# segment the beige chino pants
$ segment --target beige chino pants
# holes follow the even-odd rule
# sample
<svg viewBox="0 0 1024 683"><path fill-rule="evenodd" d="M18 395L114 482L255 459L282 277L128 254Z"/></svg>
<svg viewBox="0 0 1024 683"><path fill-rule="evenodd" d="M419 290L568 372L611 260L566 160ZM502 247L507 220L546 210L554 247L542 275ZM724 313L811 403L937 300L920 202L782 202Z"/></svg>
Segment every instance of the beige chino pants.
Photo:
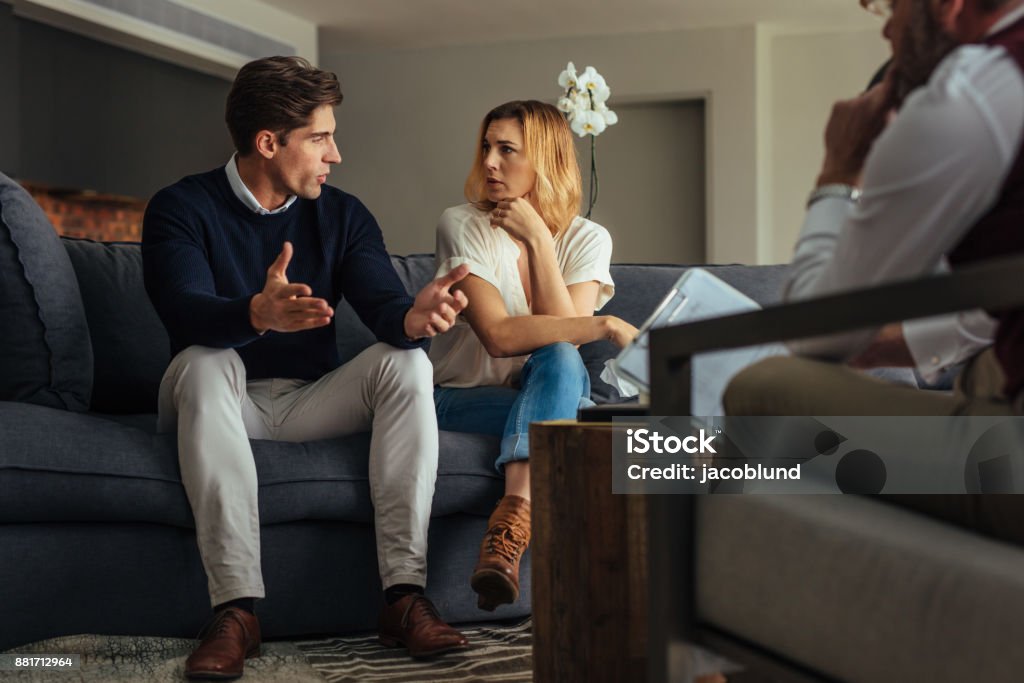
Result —
<svg viewBox="0 0 1024 683"><path fill-rule="evenodd" d="M925 391L912 387L891 384L844 366L796 357L767 359L742 371L730 383L725 393L724 403L727 414L745 416L765 415L792 416L1024 416L1024 391L1011 400L1003 394L1005 376L993 350L989 348L970 360L957 379L952 392ZM975 494L880 495L891 503L1016 544L1024 544L1024 530L1020 521L1024 516L1024 495Z"/></svg>
<svg viewBox="0 0 1024 683"><path fill-rule="evenodd" d="M783 416L871 416L882 415L921 416L1020 415L1024 410L1024 393L1011 401L1002 393L1005 377L993 350L989 348L970 360L956 381L954 392L924 391L911 387L889 383L842 365L798 357L776 357L766 359L739 372L729 384L723 398L726 414L742 416L772 415Z"/></svg>
<svg viewBox="0 0 1024 683"><path fill-rule="evenodd" d="M438 437L432 390L432 366L423 350L402 350L379 342L336 370L313 382L272 378L247 382L245 366L234 350L191 346L173 358L160 384L158 431L177 431L181 476L194 516L200 553L207 576L212 606L241 597L265 597L261 571L256 469L248 438L299 442L329 438L372 430L369 458L369 484L374 511L379 570L384 588L400 583L425 585L428 524L437 471Z"/></svg>

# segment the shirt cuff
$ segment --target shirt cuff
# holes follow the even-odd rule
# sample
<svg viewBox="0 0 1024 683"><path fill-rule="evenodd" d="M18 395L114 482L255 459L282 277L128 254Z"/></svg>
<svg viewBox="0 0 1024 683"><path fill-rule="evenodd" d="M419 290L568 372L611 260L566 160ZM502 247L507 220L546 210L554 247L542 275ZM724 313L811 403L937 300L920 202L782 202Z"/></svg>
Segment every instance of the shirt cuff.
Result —
<svg viewBox="0 0 1024 683"><path fill-rule="evenodd" d="M800 237L838 236L841 232L845 222L855 207L855 203L845 199L833 197L827 197L816 202L807 209Z"/></svg>
<svg viewBox="0 0 1024 683"><path fill-rule="evenodd" d="M903 322L903 336L920 375L929 383L936 383L945 369L959 360L960 348L956 314L907 321Z"/></svg>

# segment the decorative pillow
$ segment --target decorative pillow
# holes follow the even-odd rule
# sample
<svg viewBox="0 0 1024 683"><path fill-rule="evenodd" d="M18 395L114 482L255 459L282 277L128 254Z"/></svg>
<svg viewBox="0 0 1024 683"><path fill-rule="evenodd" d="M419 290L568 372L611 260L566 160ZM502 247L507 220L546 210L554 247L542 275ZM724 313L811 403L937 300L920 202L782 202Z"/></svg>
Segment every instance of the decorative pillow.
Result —
<svg viewBox="0 0 1024 683"><path fill-rule="evenodd" d="M144 289L141 251L139 243L103 243L84 240L64 238L63 242L72 263L80 287L94 352L94 378L91 405L93 411L108 413L156 413L159 385L170 360L170 345L167 333Z"/></svg>
<svg viewBox="0 0 1024 683"><path fill-rule="evenodd" d="M341 364L347 363L378 340L372 331L366 327L348 302L343 298L335 305L335 322L336 340Z"/></svg>
<svg viewBox="0 0 1024 683"><path fill-rule="evenodd" d="M55 231L40 208L24 189L0 172L0 327L0 400L23 402L82 412L88 408L93 379L92 348L78 284L69 259Z"/></svg>

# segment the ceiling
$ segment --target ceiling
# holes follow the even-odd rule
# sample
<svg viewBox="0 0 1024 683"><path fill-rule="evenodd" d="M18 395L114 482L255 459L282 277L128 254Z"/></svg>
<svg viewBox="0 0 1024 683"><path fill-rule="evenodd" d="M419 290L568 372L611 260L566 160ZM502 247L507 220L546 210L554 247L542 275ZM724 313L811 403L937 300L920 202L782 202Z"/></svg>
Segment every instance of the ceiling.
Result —
<svg viewBox="0 0 1024 683"><path fill-rule="evenodd" d="M385 49L401 49L546 39L561 37L742 25L764 22L819 28L848 29L880 27L879 20L863 11L856 0L504 0L500 2L493 0L261 0L267 4L319 25L320 52L335 53Z"/></svg>

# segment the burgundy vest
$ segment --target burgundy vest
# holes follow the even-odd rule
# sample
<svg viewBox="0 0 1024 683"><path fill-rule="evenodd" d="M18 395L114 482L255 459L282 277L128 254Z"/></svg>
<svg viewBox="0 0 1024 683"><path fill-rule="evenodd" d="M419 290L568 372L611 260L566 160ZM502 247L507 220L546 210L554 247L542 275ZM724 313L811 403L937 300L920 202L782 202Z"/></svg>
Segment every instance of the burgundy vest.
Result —
<svg viewBox="0 0 1024 683"><path fill-rule="evenodd" d="M950 263L955 266L1017 253L1024 253L1024 139L1021 145L995 205L978 221L949 255ZM1013 399L1024 386L1024 308L996 315L999 324L995 341L995 352L1007 379L1004 391L1008 399ZM1024 76L1024 19L985 39L986 44L1003 47Z"/></svg>

